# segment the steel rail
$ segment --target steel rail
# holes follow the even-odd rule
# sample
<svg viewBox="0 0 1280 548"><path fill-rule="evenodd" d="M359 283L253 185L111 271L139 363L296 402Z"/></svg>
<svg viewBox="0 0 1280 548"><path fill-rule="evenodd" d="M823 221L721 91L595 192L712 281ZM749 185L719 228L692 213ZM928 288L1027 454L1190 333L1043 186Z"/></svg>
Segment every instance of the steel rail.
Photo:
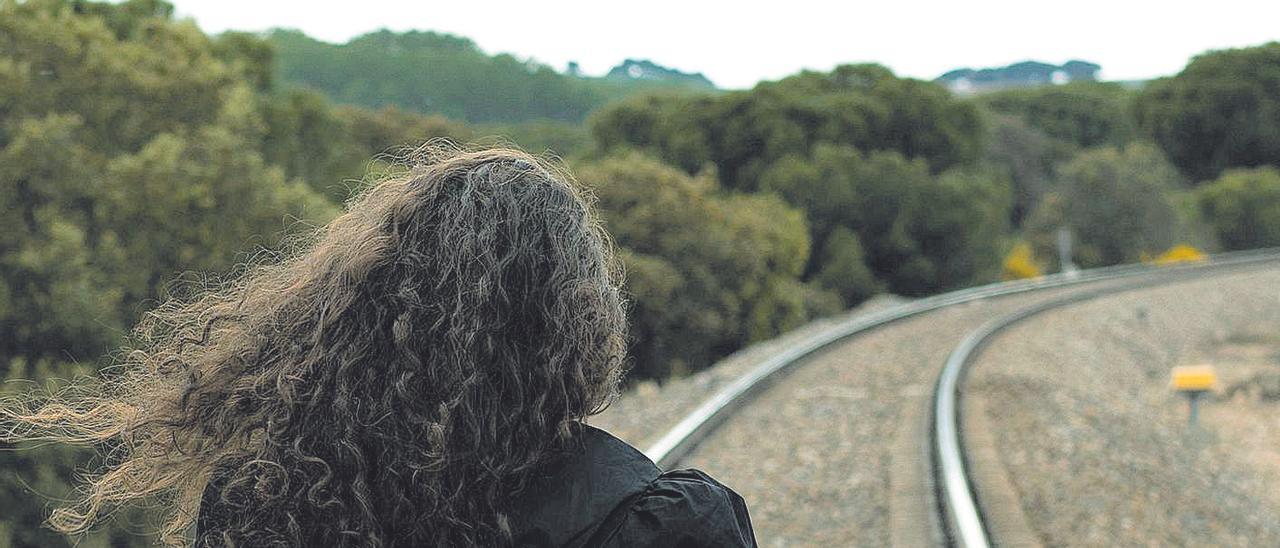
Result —
<svg viewBox="0 0 1280 548"><path fill-rule="evenodd" d="M963 442L959 428L960 384L967 370L982 349L996 334L1022 321L1049 310L1111 294L1180 281L1217 273L1221 270L1255 266L1280 260L1280 254L1273 249L1253 252L1218 255L1208 262L1174 268L1153 269L1108 276L1101 279L1138 278L1129 283L1074 294L1033 305L988 322L969 334L949 355L937 382L933 402L934 409L932 426L935 487L947 535L953 544L967 548L985 548L991 545L990 536L975 496L975 489L965 462Z"/></svg>
<svg viewBox="0 0 1280 548"><path fill-rule="evenodd" d="M663 469L673 467L732 413L805 357L844 339L902 320L950 306L991 298L1053 288L1117 279L1150 273L1200 268L1226 261L1265 260L1280 256L1280 249L1266 249L1223 254L1212 257L1207 263L1191 263L1163 266L1151 266L1143 264L1125 265L1054 274L1032 279L995 283L941 294L913 301L845 321L818 332L769 357L738 378L718 390L643 452Z"/></svg>

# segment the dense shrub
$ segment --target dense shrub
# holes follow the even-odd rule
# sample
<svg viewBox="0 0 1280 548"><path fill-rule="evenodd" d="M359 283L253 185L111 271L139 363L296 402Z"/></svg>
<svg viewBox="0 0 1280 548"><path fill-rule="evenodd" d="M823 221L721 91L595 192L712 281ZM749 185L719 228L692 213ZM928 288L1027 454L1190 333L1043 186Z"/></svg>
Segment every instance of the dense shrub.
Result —
<svg viewBox="0 0 1280 548"><path fill-rule="evenodd" d="M1235 250L1280 246L1280 170L1272 167L1229 170L1216 180L1200 188L1197 192L1200 204L1220 242L1226 249Z"/></svg>
<svg viewBox="0 0 1280 548"><path fill-rule="evenodd" d="M1122 146L1136 136L1131 111L1132 92L1117 84L1090 82L1076 82L1065 85L1006 90L978 96L978 100L993 111L1016 116L1050 137L1085 148L1108 145Z"/></svg>
<svg viewBox="0 0 1280 548"><path fill-rule="evenodd" d="M1157 253L1184 239L1186 230L1176 211L1172 196L1182 183L1179 175L1156 148L1143 144L1132 144L1123 148L1107 147L1083 152L1062 167L1055 193L1043 201L1028 222L1027 232L1038 250L1050 255L1056 247L1056 233L1059 228L1066 227L1074 234L1074 262L1083 267L1090 267L1137 262L1144 256Z"/></svg>
<svg viewBox="0 0 1280 548"><path fill-rule="evenodd" d="M575 166L576 176L595 190L607 227L622 249L628 276L628 289L632 296L633 359L638 376L659 378L700 368L749 342L770 337L807 319L810 314L804 291L795 285L809 253L809 240L802 213L771 196L724 195L711 175L692 176L637 152L600 159Z"/></svg>

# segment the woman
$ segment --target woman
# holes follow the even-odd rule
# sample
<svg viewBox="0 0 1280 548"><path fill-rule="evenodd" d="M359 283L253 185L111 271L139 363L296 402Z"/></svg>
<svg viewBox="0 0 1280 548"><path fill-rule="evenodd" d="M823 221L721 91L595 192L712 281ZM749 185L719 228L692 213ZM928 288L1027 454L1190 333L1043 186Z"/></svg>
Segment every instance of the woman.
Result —
<svg viewBox="0 0 1280 548"><path fill-rule="evenodd" d="M213 288L192 299L165 303L144 318L118 372L90 391L9 409L11 440L50 439L107 446L107 470L89 481L80 504L53 512L51 526L68 534L84 530L120 503L157 497L165 502L164 541L209 546L754 546L746 505L734 492L696 470L662 473L634 448L583 422L615 398L623 369L625 322L615 258L586 194L562 172L524 153L508 150L443 153L426 149L403 175L376 184L283 261L250 269L235 283Z"/></svg>

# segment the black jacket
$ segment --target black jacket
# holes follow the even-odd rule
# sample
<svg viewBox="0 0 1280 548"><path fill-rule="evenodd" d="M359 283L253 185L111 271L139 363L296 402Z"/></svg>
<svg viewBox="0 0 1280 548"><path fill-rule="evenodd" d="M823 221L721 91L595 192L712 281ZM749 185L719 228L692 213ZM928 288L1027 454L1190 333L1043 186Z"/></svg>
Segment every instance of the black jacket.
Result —
<svg viewBox="0 0 1280 548"><path fill-rule="evenodd" d="M743 500L737 493L698 470L677 470L663 473L642 453L607 432L588 426L582 432L584 450L535 478L523 495L517 498L512 517L516 545L522 547L752 547L756 545L747 509Z"/></svg>
<svg viewBox="0 0 1280 548"><path fill-rule="evenodd" d="M698 470L677 470L663 473L642 452L604 431L585 425L579 433L580 448L530 479L528 486L514 501L509 521L517 548L651 547L678 548L709 547L756 547L755 539L745 503L738 494ZM214 481L206 490L196 527L196 536L216 530L223 517L219 515Z"/></svg>

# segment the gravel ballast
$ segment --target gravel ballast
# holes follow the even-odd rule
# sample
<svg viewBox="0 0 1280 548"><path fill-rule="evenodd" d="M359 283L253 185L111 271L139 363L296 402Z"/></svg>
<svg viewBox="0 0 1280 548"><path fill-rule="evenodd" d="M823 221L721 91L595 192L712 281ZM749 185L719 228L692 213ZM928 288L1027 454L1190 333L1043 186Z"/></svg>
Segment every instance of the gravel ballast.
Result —
<svg viewBox="0 0 1280 548"><path fill-rule="evenodd" d="M966 389L983 392L1003 459L1031 526L1047 545L1277 545L1274 499L1246 465L1232 464L1224 429L1191 436L1185 433L1186 403L1168 392L1169 365L1196 361L1223 341L1280 334L1280 296L1269 288L1280 287L1280 271L1254 271L1118 294L1037 316L1003 334L982 354ZM747 500L761 546L884 546L900 539L900 487L922 477L903 478L906 459L919 459L921 442L912 442L942 362L961 339L984 322L1024 307L1087 288L1065 288L964 304L896 323L837 344L807 359L712 433L681 465L703 469L735 489ZM770 354L815 330L894 302L881 301L750 348L697 375L659 385L642 382L591 422L645 448L710 394ZM1178 483L1169 479L1201 467L1211 470ZM1248 463L1259 459L1271 445L1254 445ZM1206 425L1214 421L1216 401L1203 410ZM1279 432L1280 424L1233 431ZM1063 376L1064 362L1080 373Z"/></svg>
<svg viewBox="0 0 1280 548"><path fill-rule="evenodd" d="M1043 313L1003 332L976 359L965 389L983 396L1005 470L1013 482L1029 524L1046 546L1280 546L1280 485L1275 484L1280 443L1248 437L1280 433L1280 406L1247 394L1206 403L1199 429L1188 428L1186 399L1170 390L1170 372L1173 366L1213 362L1224 382L1280 365L1222 359L1223 347L1255 347L1280 337L1280 272L1269 270L1230 274L1104 297Z"/></svg>
<svg viewBox="0 0 1280 548"><path fill-rule="evenodd" d="M637 383L601 414L591 417L590 422L642 449L648 447L714 392L745 373L768 356L835 324L863 316L905 302L901 297L885 295L876 297L842 314L816 320L773 339L757 342L721 360L712 366L688 377L673 379L662 385L652 381L642 381Z"/></svg>
<svg viewBox="0 0 1280 548"><path fill-rule="evenodd" d="M923 437L916 443L899 443L927 408L935 376L949 352L969 330L997 315L1081 289L1064 288L958 305L899 322L853 338L814 355L732 417L703 442L682 465L701 468L737 490L747 501L761 546L884 546L891 542L891 471L895 458L919 459L921 450L894 456L903 447L924 447ZM698 375L661 386L643 386L625 395L613 408L592 422L643 448L724 383L745 371L762 357L802 334L793 333L750 350ZM919 476L904 481L922 481Z"/></svg>

